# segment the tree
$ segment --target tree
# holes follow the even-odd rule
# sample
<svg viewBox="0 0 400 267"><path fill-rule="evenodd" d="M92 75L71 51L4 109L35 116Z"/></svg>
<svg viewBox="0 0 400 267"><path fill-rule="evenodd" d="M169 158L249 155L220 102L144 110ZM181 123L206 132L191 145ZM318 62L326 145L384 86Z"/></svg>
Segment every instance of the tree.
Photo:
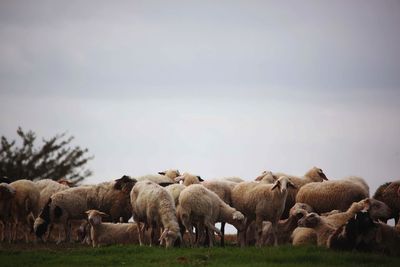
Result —
<svg viewBox="0 0 400 267"><path fill-rule="evenodd" d="M86 156L88 152L88 148L82 149L78 146L72 148L68 146L74 138L73 136L67 137L65 133L56 135L48 140L42 139L43 144L35 148L34 143L37 137L33 131L24 132L20 126L17 131L18 136L22 139L22 146L18 147L15 140L9 142L5 136L1 136L0 157L0 177L7 176L11 182L20 179L36 180L48 178L55 180L62 178L66 178L75 184L80 182L93 173L84 167L87 162L93 158L93 156Z"/></svg>

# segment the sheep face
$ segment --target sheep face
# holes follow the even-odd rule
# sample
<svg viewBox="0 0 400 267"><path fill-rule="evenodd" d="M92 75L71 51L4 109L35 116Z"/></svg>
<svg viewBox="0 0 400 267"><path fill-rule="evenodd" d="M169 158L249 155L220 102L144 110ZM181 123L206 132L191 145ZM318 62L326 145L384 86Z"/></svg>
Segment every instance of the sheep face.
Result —
<svg viewBox="0 0 400 267"><path fill-rule="evenodd" d="M322 169L315 167L312 168L312 169L307 172L305 176L307 176L311 178L314 182L321 182L328 179L324 173Z"/></svg>
<svg viewBox="0 0 400 267"><path fill-rule="evenodd" d="M298 221L298 226L304 227L313 228L319 224L321 219L318 214L314 213L311 213L306 216Z"/></svg>
<svg viewBox="0 0 400 267"><path fill-rule="evenodd" d="M311 206L307 204L303 203L296 203L290 210L289 214L295 216L298 212L299 211L306 212L304 213L309 213L313 212L313 210Z"/></svg>
<svg viewBox="0 0 400 267"><path fill-rule="evenodd" d="M88 220L89 222L92 226L94 225L98 225L102 223L102 217L108 217L108 215L102 212L95 210L89 210L85 212L88 216Z"/></svg>
<svg viewBox="0 0 400 267"><path fill-rule="evenodd" d="M165 241L166 248L168 248L172 247L177 239L182 239L180 233L175 231L170 230L169 228L165 228L163 232L160 237L159 242L160 240L160 245L163 245Z"/></svg>
<svg viewBox="0 0 400 267"><path fill-rule="evenodd" d="M271 189L272 190L278 188L281 193L285 193L286 192L288 187L297 188L291 181L288 177L284 176L281 176L273 185Z"/></svg>

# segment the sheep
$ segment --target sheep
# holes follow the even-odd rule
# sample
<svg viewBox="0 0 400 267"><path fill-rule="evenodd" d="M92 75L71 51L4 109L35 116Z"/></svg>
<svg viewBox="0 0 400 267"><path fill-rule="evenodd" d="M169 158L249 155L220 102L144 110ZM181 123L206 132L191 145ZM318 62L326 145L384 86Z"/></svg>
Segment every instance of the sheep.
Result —
<svg viewBox="0 0 400 267"><path fill-rule="evenodd" d="M156 229L163 227L164 229L159 239L161 245L165 240L166 247L168 248L172 246L177 239L181 239L180 230L176 215L176 211L173 198L166 189L155 183L147 180L136 183L132 189L130 195L132 211L134 221L138 223L142 222L146 225L139 232L139 242L142 246L144 242L144 231L146 227L151 227L151 232L150 245L152 245L155 235Z"/></svg>
<svg viewBox="0 0 400 267"><path fill-rule="evenodd" d="M330 237L328 241L328 245L330 248L337 249L352 250L354 249L366 251L373 251L384 252L396 256L400 256L400 234L396 228L380 222L374 222L367 212L358 212L348 223L335 231Z"/></svg>
<svg viewBox="0 0 400 267"><path fill-rule="evenodd" d="M316 231L313 229L305 227L296 227L291 236L292 244L294 246L305 246L305 245L309 246L314 245L316 246L318 237Z"/></svg>
<svg viewBox="0 0 400 267"><path fill-rule="evenodd" d="M298 221L298 225L301 227L313 228L317 235L317 245L319 246L323 246L327 247L328 245L328 240L329 236L337 229L325 222L324 218L319 216L318 214L313 212L314 213L310 213L303 218Z"/></svg>
<svg viewBox="0 0 400 267"><path fill-rule="evenodd" d="M69 227L71 220L78 220L85 219L85 211L92 209L96 209L110 214L110 220L114 222L118 222L122 216L124 223L131 217L131 209L129 203L129 193L136 181L124 175L123 177L114 181L101 183L97 185L85 186L81 186L64 190L56 193L51 196L41 213L35 222L34 229L37 236L40 237L46 232L50 223L59 223L63 225L65 234L65 240L70 240L71 229ZM62 241L60 236L57 243Z"/></svg>
<svg viewBox="0 0 400 267"><path fill-rule="evenodd" d="M327 181L328 179L324 173L323 170L317 167L314 167L307 171L303 177L299 177L282 173L273 173L273 177L276 177L285 176L291 179L292 183L297 187L295 188L289 188L288 190L288 194L286 202L284 211L282 215L283 220L289 216L289 214L290 208L297 202L304 202L302 201L296 201L296 197L300 189L305 185L309 183L316 182L320 182Z"/></svg>
<svg viewBox="0 0 400 267"><path fill-rule="evenodd" d="M389 207L384 203L378 200L368 198L362 200L358 202L354 202L345 212L341 212L334 214L329 215L324 217L326 222L332 226L332 227L337 228L345 224L349 220L358 212L364 210L369 212L370 217L374 220L382 220L386 221L391 215L391 211Z"/></svg>
<svg viewBox="0 0 400 267"><path fill-rule="evenodd" d="M88 210L86 212L90 226L91 226L90 235L92 242L92 247L100 247L101 245L122 244L138 244L139 242L138 231L139 233L138 224L136 223L112 223L102 222L102 217L109 217L106 213L101 212L97 210Z"/></svg>
<svg viewBox="0 0 400 267"><path fill-rule="evenodd" d="M269 184L253 182L243 182L236 185L232 191L232 201L233 207L244 214L248 219L246 227L254 220L256 220L256 225L258 230L261 229L262 221L266 220L272 222L274 244L277 245L276 226L282 214L285 207L286 198L288 193L287 187L296 187L287 176L282 176L273 184ZM240 242L241 246L244 246L246 241L246 233L244 230L241 235Z"/></svg>
<svg viewBox="0 0 400 267"><path fill-rule="evenodd" d="M226 222L231 224L236 227L238 231L243 231L246 223L244 215L224 202L217 194L201 185L190 185L181 192L179 199L179 204L177 212L179 217L189 234L189 241L191 246L193 246L193 239L192 226L196 223L207 228L208 230L209 244L210 248L213 245L212 240L212 232L215 232L221 236L221 231L213 225L217 222Z"/></svg>
<svg viewBox="0 0 400 267"><path fill-rule="evenodd" d="M391 218L394 218L396 224L399 220L400 204L400 181L396 181L392 182L386 183L378 187L378 188L375 193L373 197L373 198L381 201L388 205L392 212Z"/></svg>
<svg viewBox="0 0 400 267"><path fill-rule="evenodd" d="M28 235L31 230L33 221L37 216L39 212L39 208L38 203L39 203L40 193L33 182L29 180L22 179L8 184L15 189L15 194L12 200L11 205L11 219L12 223L11 236L11 240L15 241L17 237L17 232L19 225L24 229L25 241L27 242L30 240Z"/></svg>
<svg viewBox="0 0 400 267"><path fill-rule="evenodd" d="M7 183L1 183L0 186L0 227L1 225L0 234L1 234L0 238L0 242L4 241L5 237L6 234L9 242L11 241L11 232L10 228L11 220L11 204L16 193L14 188Z"/></svg>
<svg viewBox="0 0 400 267"><path fill-rule="evenodd" d="M179 176L180 176L180 174L179 170L175 170L171 169L170 170L162 171L163 172L158 172L158 174L151 174L138 177L134 178L138 181L140 181L149 180L162 185L166 185L170 184L175 183L175 178Z"/></svg>
<svg viewBox="0 0 400 267"><path fill-rule="evenodd" d="M301 187L296 197L296 202L306 203L313 207L316 212L319 213L329 212L336 209L342 211L346 211L351 205L353 203L369 197L368 193L363 186L353 180L341 179L343 180L329 181L321 183L309 183Z"/></svg>

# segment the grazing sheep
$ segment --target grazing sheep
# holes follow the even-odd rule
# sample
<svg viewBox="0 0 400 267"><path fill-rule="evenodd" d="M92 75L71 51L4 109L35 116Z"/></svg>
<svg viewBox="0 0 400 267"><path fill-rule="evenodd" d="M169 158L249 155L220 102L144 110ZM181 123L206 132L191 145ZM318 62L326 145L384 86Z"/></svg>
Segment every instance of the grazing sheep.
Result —
<svg viewBox="0 0 400 267"><path fill-rule="evenodd" d="M1 225L0 232L0 242L4 241L6 235L9 242L11 241L11 204L16 193L14 188L8 184L6 183L1 183L0 186L0 227Z"/></svg>
<svg viewBox="0 0 400 267"><path fill-rule="evenodd" d="M215 222L226 222L231 224L236 227L238 231L243 231L245 224L245 218L242 213L233 208L224 202L217 194L201 185L190 185L181 192L179 199L178 215L182 223L189 233L189 241L192 246L193 244L193 236L192 227L196 223L208 229L209 245L211 248L212 244L212 234L214 231L221 236L221 231L214 226Z"/></svg>
<svg viewBox="0 0 400 267"><path fill-rule="evenodd" d="M232 191L232 203L235 208L243 213L248 218L247 222L246 229L253 220L256 220L257 233L262 227L262 221L270 221L272 225L274 244L277 245L276 226L282 214L285 207L286 198L288 193L287 187L295 187L295 186L288 177L282 176L274 184L270 184L254 182L245 182L237 184ZM241 246L244 246L246 242L246 231L244 231L240 236L240 242Z"/></svg>
<svg viewBox="0 0 400 267"><path fill-rule="evenodd" d="M329 237L336 229L332 227L327 223L323 220L325 219L321 217L318 214L314 213L310 213L303 218L298 221L298 225L301 227L313 228L317 235L317 245L319 246L323 246L327 247L328 246L327 242Z"/></svg>
<svg viewBox="0 0 400 267"><path fill-rule="evenodd" d="M96 209L110 214L110 220L117 223L122 218L125 223L131 216L129 193L136 181L124 175L123 177L114 181L101 183L97 185L85 186L81 186L64 190L56 193L52 195L43 209L39 217L35 222L34 228L37 236L40 237L46 232L50 223L59 223L63 225L65 234L65 239L70 241L71 233L70 224L72 220L78 220L85 219L85 211L92 209ZM57 243L61 243L60 237Z"/></svg>
<svg viewBox="0 0 400 267"><path fill-rule="evenodd" d="M378 200L368 198L362 200L358 202L354 202L345 212L341 212L334 214L329 215L324 217L325 221L330 225L335 228L337 228L345 224L349 220L354 217L355 214L359 212L364 210L369 212L369 216L374 220L382 220L386 221L391 215L391 211L388 206L384 203Z"/></svg>
<svg viewBox="0 0 400 267"><path fill-rule="evenodd" d="M101 245L122 244L139 244L138 227L138 223L112 223L102 222L102 217L109 217L106 213L101 212L97 210L88 210L86 212L90 226L91 226L90 235L92 242L93 247L100 247Z"/></svg>
<svg viewBox="0 0 400 267"><path fill-rule="evenodd" d="M329 212L336 209L336 210L345 211L350 207L353 202L357 202L369 196L364 187L353 180L341 179L343 180L329 181L321 183L309 183L303 186L299 191L296 197L296 202L306 203L313 207L316 212L319 213Z"/></svg>
<svg viewBox="0 0 400 267"><path fill-rule="evenodd" d="M23 230L25 237L25 241L28 242L29 240L29 234L31 231L34 218L36 218L39 212L39 208L38 203L39 203L40 193L33 182L29 180L18 180L9 184L11 187L15 189L15 194L12 200L11 205L11 217L12 225L11 236L11 240L14 241L17 239L17 235L18 227L21 226Z"/></svg>
<svg viewBox="0 0 400 267"><path fill-rule="evenodd" d="M394 218L396 224L399 220L400 204L400 198L399 194L400 188L400 181L395 181L393 182L386 183L378 187L378 188L375 193L373 197L373 198L381 201L388 205L392 212L391 218Z"/></svg>
<svg viewBox="0 0 400 267"><path fill-rule="evenodd" d="M149 180L155 183L162 185L166 185L170 184L175 183L175 178L179 176L180 176L180 174L179 170L175 170L172 169L161 172L158 172L158 174L151 174L138 177L136 177L136 180L139 181Z"/></svg>
<svg viewBox="0 0 400 267"><path fill-rule="evenodd" d="M146 227L150 227L151 232L150 245L152 245L156 232L156 230L162 227L164 228L160 238L160 245L165 241L166 247L171 247L178 238L181 239L180 230L176 215L176 212L173 198L167 190L159 185L150 181L145 180L136 183L132 189L130 194L133 218L138 223L142 222L146 225L139 232L139 241L142 246L144 242L144 231Z"/></svg>
<svg viewBox="0 0 400 267"><path fill-rule="evenodd" d="M299 177L282 173L273 173L273 176L277 177L284 176L285 176L291 179L292 183L297 187L295 188L289 188L284 211L282 215L282 219L288 218L290 209L296 202L304 202L302 201L296 201L296 197L300 189L305 185L309 183L318 182L322 182L328 180L322 169L315 167L314 167L307 171L306 173L303 177Z"/></svg>

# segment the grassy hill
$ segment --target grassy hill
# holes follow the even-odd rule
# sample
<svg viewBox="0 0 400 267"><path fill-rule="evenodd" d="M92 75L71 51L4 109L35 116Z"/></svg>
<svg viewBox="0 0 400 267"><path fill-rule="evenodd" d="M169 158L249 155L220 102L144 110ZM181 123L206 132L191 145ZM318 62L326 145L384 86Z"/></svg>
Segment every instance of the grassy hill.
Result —
<svg viewBox="0 0 400 267"><path fill-rule="evenodd" d="M309 247L298 248L289 246L256 248L252 247L241 249L237 247L216 248L198 248L194 249L186 248L167 249L156 247L141 247L136 245L114 246L93 249L79 245L64 244L60 246L53 245L36 245L28 244L10 245L2 243L0 247L0 266L4 267L27 266L97 266L153 266L157 267L164 266L227 266L231 267L238 266L392 266L400 266L400 258L389 257L377 254L338 252L321 248Z"/></svg>

